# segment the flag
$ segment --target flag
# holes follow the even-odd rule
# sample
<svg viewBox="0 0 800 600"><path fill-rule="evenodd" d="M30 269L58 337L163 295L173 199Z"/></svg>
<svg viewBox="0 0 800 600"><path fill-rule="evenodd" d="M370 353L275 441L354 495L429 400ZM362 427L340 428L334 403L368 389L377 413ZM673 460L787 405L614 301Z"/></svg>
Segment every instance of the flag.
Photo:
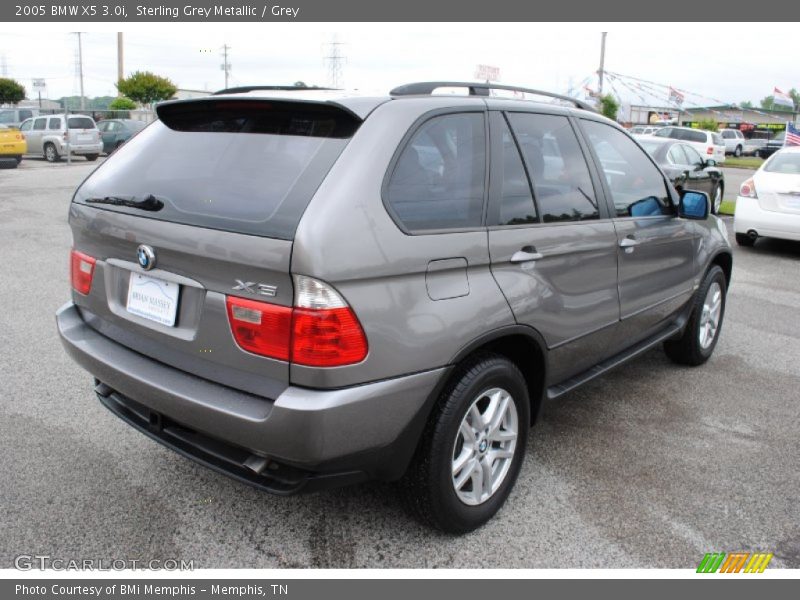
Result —
<svg viewBox="0 0 800 600"><path fill-rule="evenodd" d="M669 87L669 101L672 102L678 106L682 105L684 101L684 95L676 89Z"/></svg>
<svg viewBox="0 0 800 600"><path fill-rule="evenodd" d="M787 127L786 132L784 146L800 146L800 131L791 123L787 123Z"/></svg>
<svg viewBox="0 0 800 600"><path fill-rule="evenodd" d="M794 109L794 103L792 97L788 94L783 92L776 87L773 92L773 105L779 105L786 106Z"/></svg>

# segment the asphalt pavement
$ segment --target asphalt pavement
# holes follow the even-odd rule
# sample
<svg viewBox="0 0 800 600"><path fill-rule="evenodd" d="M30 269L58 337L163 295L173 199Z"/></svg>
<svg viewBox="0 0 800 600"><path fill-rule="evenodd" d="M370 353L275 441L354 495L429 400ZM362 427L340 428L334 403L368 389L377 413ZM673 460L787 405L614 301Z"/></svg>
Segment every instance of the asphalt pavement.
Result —
<svg viewBox="0 0 800 600"><path fill-rule="evenodd" d="M409 517L397 498L397 484L368 484L320 494L284 498L267 495L192 463L143 436L109 413L94 397L91 377L67 357L57 338L53 313L69 298L68 257L71 240L66 214L73 189L96 166L78 159L70 166L25 161L20 169L0 171L0 467L0 568L10 567L18 554L42 554L62 558L193 559L195 567L696 567L706 552L764 551L776 554L769 567L800 567L800 318L800 244L761 239L752 249L734 248L733 282L719 344L711 360L701 368L676 367L657 349L547 406L541 423L532 430L520 478L504 509L488 524L470 535L454 537L432 532Z"/></svg>

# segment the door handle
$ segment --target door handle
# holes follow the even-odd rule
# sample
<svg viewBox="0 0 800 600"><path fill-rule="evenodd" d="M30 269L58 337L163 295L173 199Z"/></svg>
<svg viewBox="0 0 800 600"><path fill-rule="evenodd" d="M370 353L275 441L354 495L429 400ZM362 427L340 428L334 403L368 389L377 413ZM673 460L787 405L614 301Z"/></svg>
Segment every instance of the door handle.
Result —
<svg viewBox="0 0 800 600"><path fill-rule="evenodd" d="M632 237L629 236L624 238L619 241L619 247L624 249L626 253L632 253L635 247L635 246L639 245L639 241Z"/></svg>
<svg viewBox="0 0 800 600"><path fill-rule="evenodd" d="M513 254L510 260L511 263L523 263L542 259L545 257L532 246L526 246Z"/></svg>

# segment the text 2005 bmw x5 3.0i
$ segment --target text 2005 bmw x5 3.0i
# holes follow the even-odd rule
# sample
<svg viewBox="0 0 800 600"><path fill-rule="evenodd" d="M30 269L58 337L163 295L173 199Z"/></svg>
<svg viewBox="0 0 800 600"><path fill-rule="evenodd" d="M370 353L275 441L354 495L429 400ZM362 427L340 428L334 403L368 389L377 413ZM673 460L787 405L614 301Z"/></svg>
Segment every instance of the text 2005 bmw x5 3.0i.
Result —
<svg viewBox="0 0 800 600"><path fill-rule="evenodd" d="M130 425L189 458L273 493L286 494L373 479L403 481L411 506L426 521L448 532L467 532L489 520L505 501L519 473L529 432L545 399L553 399L662 342L670 359L696 366L708 360L719 337L733 260L724 225L710 214L707 195L685 189L680 197L650 158L624 130L577 101L554 103L500 98L487 85L438 82L405 85L382 97L360 97L340 92L237 87L203 99L159 104L158 119L116 152L79 187L70 206L72 300L56 314L60 335L69 354L93 375L100 402ZM463 87L469 95L434 95L441 87Z"/></svg>

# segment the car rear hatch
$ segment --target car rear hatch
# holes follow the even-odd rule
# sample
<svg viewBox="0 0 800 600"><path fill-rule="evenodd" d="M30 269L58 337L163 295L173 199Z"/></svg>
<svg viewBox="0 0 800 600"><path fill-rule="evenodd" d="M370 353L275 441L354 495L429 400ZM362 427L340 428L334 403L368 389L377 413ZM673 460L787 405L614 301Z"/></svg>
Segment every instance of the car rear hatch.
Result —
<svg viewBox="0 0 800 600"><path fill-rule="evenodd" d="M98 142L100 138L99 132L94 122L90 117L82 116L67 116L67 130L69 138L69 144L78 146L90 144Z"/></svg>
<svg viewBox="0 0 800 600"><path fill-rule="evenodd" d="M76 250L95 260L94 273L78 259L73 268L90 272L91 290L85 295L76 290L72 295L87 322L101 333L151 358L213 381L273 399L289 384L289 363L246 352L233 339L226 306L227 295L289 307L294 302L290 263L294 233L306 206L362 121L350 112L333 104L244 98L214 98L164 104L158 107L159 119L119 149L84 182L75 194L69 217Z"/></svg>

